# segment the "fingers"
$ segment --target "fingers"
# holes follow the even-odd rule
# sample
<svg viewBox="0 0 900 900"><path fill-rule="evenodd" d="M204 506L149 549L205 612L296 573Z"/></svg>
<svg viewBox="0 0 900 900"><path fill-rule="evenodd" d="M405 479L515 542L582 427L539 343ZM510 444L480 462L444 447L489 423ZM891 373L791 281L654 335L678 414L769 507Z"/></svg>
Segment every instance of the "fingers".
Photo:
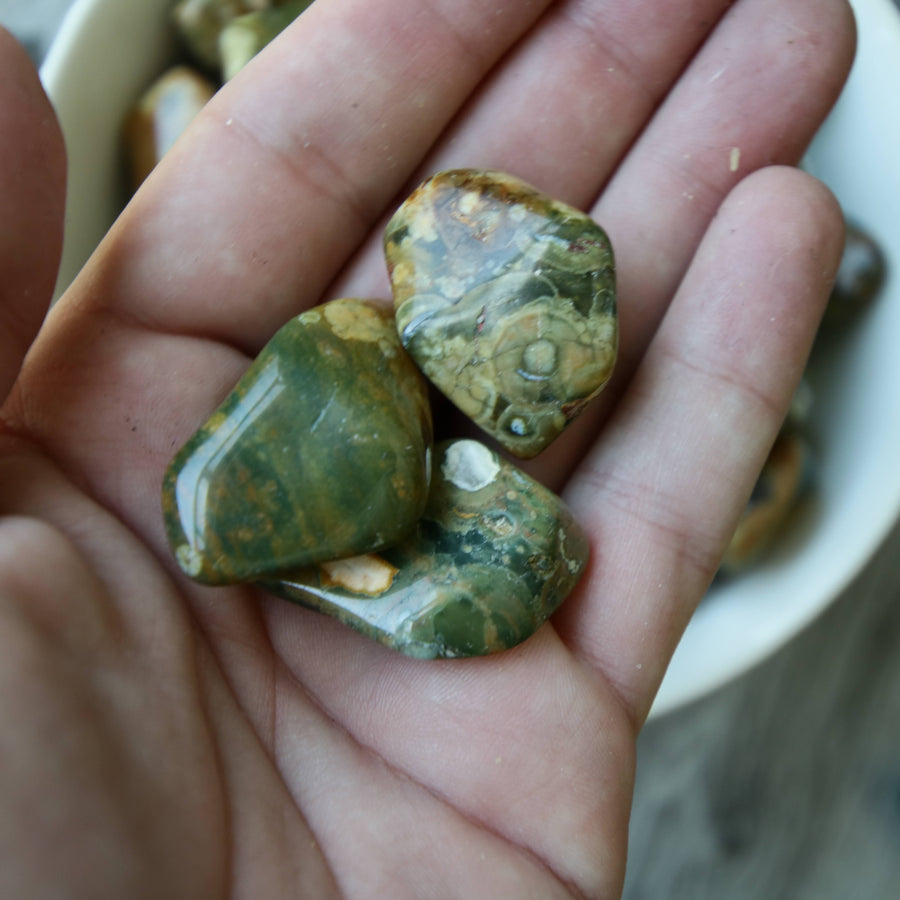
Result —
<svg viewBox="0 0 900 900"><path fill-rule="evenodd" d="M732 8L758 12L716 27L692 66L688 60L718 8L709 0L691 0L690 16L655 28L647 5L632 15L630 4L563 3L528 31L543 3L425 5L413 0L331 0L317 4L219 96L192 135L178 146L131 206L75 286L30 360L31 376L19 399L20 420L59 460L145 536L159 537L157 488L163 466L182 440L206 418L247 362L219 340L253 353L291 314L320 299L324 287L490 69L491 75L433 158L458 163L453 146L475 148L483 140L495 157L517 148L516 165L525 176L547 153L539 141L530 154L523 125L508 148L501 134L530 109L515 94L527 56L542 45L564 65L566 40L575 47L591 10L605 10L593 20L597 36L606 30L620 55L627 44L637 72L646 67L652 97L605 149L587 193L593 196L629 145L639 149L665 215L656 215L650 195L632 212L629 194L643 198L641 167L625 159L602 201L619 256L625 363L653 329L691 252L679 231L699 237L721 193L744 172L730 172L689 206L680 187L661 184L667 141L681 140L677 147L728 146L716 123L732 108L751 110L756 152L803 143L813 126L793 109L787 117L773 112L790 89L821 115L843 70L842 0L746 0ZM597 434L597 411L540 457L537 474L558 485ZM560 153L543 171L565 173L607 120L600 116L576 141L560 140ZM760 27L791 13L812 35L808 42L764 41ZM729 61L730 74L712 81L728 89L714 94L695 71L707 54ZM573 126L585 117L577 90L544 112ZM637 133L677 74L684 70L676 96L662 107L639 141ZM706 108L707 120L695 114L688 135L678 135L680 115ZM631 89L619 84L616 99L642 95L638 74ZM515 111L491 131L504 97ZM640 253L643 228L656 244L649 259ZM654 280L628 286L646 268L658 272ZM170 337L169 331L213 338L213 342ZM596 84L599 102L606 102L601 76ZM499 60L527 32L518 50Z"/></svg>
<svg viewBox="0 0 900 900"><path fill-rule="evenodd" d="M680 78L675 88L631 149L591 212L609 232L616 255L619 304L620 352L612 383L560 439L529 467L529 472L559 490L574 466L590 446L644 352L708 224L728 191L750 172L772 163L796 163L837 97L851 65L855 43L850 10L842 0L822 2L765 0L736 4Z"/></svg>
<svg viewBox="0 0 900 900"><path fill-rule="evenodd" d="M705 591L786 410L800 374L842 250L842 217L833 197L818 183L793 168L765 169L743 181L726 200L709 229L671 307L600 442L583 461L566 488L565 497L592 538L593 556L589 572L556 621L565 641L611 677L640 720L646 714L669 657L695 605Z"/></svg>
<svg viewBox="0 0 900 900"><path fill-rule="evenodd" d="M255 353L281 324L301 309L319 301L321 293L471 91L502 54L527 30L549 0L518 0L502 4L409 0L329 0L311 8L212 102L183 143L176 147L134 202L92 264L79 290L156 330L207 336Z"/></svg>
<svg viewBox="0 0 900 900"><path fill-rule="evenodd" d="M574 0L550 7L531 40L521 42L463 110L413 177L414 183L441 169L469 166L500 169L514 174L561 200L586 209L700 44L704 41L729 3L725 0L666 1L644 0L613 6L593 0ZM353 295L387 290L381 232L378 228L334 293ZM672 27L673 16L681 27Z"/></svg>
<svg viewBox="0 0 900 900"><path fill-rule="evenodd" d="M23 357L39 327L52 294L61 251L65 185L65 155L61 135L53 112L43 92L36 72L23 48L0 27L0 195L3 199L0 215L0 400L5 397L18 372Z"/></svg>
<svg viewBox="0 0 900 900"><path fill-rule="evenodd" d="M206 341L163 343L155 338L170 332L209 337L254 353L291 314L321 299L321 290L372 224L499 57L525 32L546 4L524 0L502 5L449 3L444 10L409 0L333 0L312 6L289 32L221 93L189 138L176 147L131 205L68 296L75 302L61 306L31 367L27 407L20 406L28 428L121 512L157 485L164 459L210 412L247 361ZM583 23L596 1L565 4L529 32L525 44L545 47L531 62L553 73L569 46L583 45L576 63L590 64L592 34ZM507 102L526 115L529 109L515 100L518 78L514 71L489 87L484 108L471 108L476 120L463 138L472 149L481 137L496 143L516 116L508 116L489 134L486 127ZM682 65L699 37L663 38L682 31L660 26L654 51L641 50L657 94ZM647 15L632 15L627 3L607 29L618 42L635 37ZM692 0L693 15L703 20L714 0ZM584 98L567 117L567 127L583 118ZM559 87L577 76L570 66L552 82ZM551 169L566 172L570 160L561 152ZM517 70L528 69L529 59L517 50ZM619 153L631 137L625 133L609 153ZM598 53L593 69L607 70L605 55ZM132 454L137 445L145 465L135 468ZM105 454L98 453L97 439L86 435L103 435ZM114 470L130 472L127 479L110 477ZM602 78L593 85L601 99ZM57 375L65 364L65 385Z"/></svg>
<svg viewBox="0 0 900 900"><path fill-rule="evenodd" d="M270 598L262 604L274 651L330 721L338 722L356 741L412 785L421 786L489 835L501 837L543 867L579 896L619 897L631 790L634 735L611 688L571 656L549 628L514 650L486 658L426 662L399 656L326 618ZM535 896L556 896L542 884Z"/></svg>
<svg viewBox="0 0 900 900"><path fill-rule="evenodd" d="M154 328L219 338L254 353L276 327L300 309L325 298L322 293L421 162L422 158L500 57L525 34L546 3L447 5L447 9L397 0L375 4L339 0L314 6L236 82L223 91L123 220L116 240L105 247L105 265L95 267L92 293ZM546 189L588 204L721 10L723 0L693 0L687 10L678 10L677 28L658 9L625 3L612 14L594 0L557 4L498 67L460 117L428 165L495 163L547 184ZM373 295L385 291L383 262L378 251L370 258L379 277L359 292Z"/></svg>
<svg viewBox="0 0 900 900"><path fill-rule="evenodd" d="M672 294L713 214L728 191L747 174L772 163L796 164L840 91L851 63L854 47L849 8L842 2L764 2L738 4L720 26L713 40L694 61L619 170L593 211L615 236L622 303L622 329L627 335L623 368L627 373L640 356L663 311L661 300Z"/></svg>

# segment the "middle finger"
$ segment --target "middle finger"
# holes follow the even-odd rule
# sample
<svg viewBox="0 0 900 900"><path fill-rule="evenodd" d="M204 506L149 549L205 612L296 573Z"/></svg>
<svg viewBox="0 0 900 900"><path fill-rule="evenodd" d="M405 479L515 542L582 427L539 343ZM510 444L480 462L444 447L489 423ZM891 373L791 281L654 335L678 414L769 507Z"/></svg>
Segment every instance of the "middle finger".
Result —
<svg viewBox="0 0 900 900"><path fill-rule="evenodd" d="M614 382L549 449L521 466L557 490L590 444L649 341L701 237L723 198L739 180L762 165L797 162L839 92L853 55L853 27L846 27L850 9L840 0L744 0L734 5L708 0L678 6L648 2L625 5L610 19L607 4L579 2L556 7L543 18L541 40L520 45L460 116L416 176L457 165L507 169L554 196L590 211L611 235L617 260L621 347ZM373 236L348 276L335 287L334 294L384 295L388 289L379 233ZM470 428L451 412L448 432Z"/></svg>

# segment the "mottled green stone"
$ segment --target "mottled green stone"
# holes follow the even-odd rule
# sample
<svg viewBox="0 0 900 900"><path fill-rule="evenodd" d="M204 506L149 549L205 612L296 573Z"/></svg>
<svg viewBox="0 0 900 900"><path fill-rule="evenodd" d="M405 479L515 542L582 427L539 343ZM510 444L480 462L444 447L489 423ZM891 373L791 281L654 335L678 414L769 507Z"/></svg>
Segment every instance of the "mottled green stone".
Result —
<svg viewBox="0 0 900 900"><path fill-rule="evenodd" d="M125 148L131 172L131 189L136 190L213 96L216 89L212 82L189 66L179 65L169 69L146 90L130 113L125 125Z"/></svg>
<svg viewBox="0 0 900 900"><path fill-rule="evenodd" d="M226 82L233 77L254 57L282 32L311 4L312 0L284 0L279 5L254 11L232 19L224 25L219 35L218 42L222 78Z"/></svg>
<svg viewBox="0 0 900 900"><path fill-rule="evenodd" d="M180 0L173 7L171 15L175 31L193 60L211 72L218 72L220 65L218 41L222 29L233 19L251 12L272 7L275 0Z"/></svg>
<svg viewBox="0 0 900 900"><path fill-rule="evenodd" d="M404 202L388 224L385 235L385 252L393 289L398 329L404 346L435 385L468 416L515 455L528 459L543 450L608 382L616 358L618 337L613 253L606 234L589 216L541 193L513 176L483 170L454 170L433 175Z"/></svg>
<svg viewBox="0 0 900 900"><path fill-rule="evenodd" d="M428 491L432 431L426 384L399 343L390 311L357 299L340 299L308 311L287 323L270 341L214 415L175 456L164 478L163 507L168 537L178 562L187 574L203 582L217 584L240 582L318 561L368 552L400 540L412 529L423 511Z"/></svg>
<svg viewBox="0 0 900 900"><path fill-rule="evenodd" d="M436 449L434 475L426 509L415 530L405 540L378 553L307 567L261 585L271 592L330 615L361 632L405 654L419 658L458 657L489 654L512 647L533 634L573 589L590 554L587 539L561 499L482 444L469 439L440 444Z"/></svg>

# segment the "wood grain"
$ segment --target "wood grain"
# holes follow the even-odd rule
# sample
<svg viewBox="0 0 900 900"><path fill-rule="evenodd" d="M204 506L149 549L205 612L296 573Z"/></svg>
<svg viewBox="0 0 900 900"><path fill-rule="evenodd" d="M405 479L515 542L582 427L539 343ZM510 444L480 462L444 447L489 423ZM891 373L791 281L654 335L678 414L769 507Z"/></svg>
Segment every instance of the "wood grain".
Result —
<svg viewBox="0 0 900 900"><path fill-rule="evenodd" d="M814 625L763 665L710 697L648 724L640 740L638 769L625 900L726 898L730 900L845 900L849 897L892 900L900 894L900 564L900 530L897 526L865 572Z"/></svg>

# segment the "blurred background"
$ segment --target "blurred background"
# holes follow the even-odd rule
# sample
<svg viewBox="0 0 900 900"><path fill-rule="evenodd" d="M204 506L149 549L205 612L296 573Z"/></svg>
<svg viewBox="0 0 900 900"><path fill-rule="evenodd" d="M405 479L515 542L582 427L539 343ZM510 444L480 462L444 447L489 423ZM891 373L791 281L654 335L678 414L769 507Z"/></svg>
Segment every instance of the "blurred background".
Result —
<svg viewBox="0 0 900 900"><path fill-rule="evenodd" d="M797 638L753 670L710 695L650 721L641 738L625 900L847 900L894 900L900 896L900 563L900 528L895 528L879 551L834 605ZM16 34L39 65L71 0L0 0L0 22ZM884 115L900 115L897 107Z"/></svg>
<svg viewBox="0 0 900 900"><path fill-rule="evenodd" d="M8 30L12 31L27 48L34 59L38 62L43 59L61 20L73 0L0 0L0 21Z"/></svg>

